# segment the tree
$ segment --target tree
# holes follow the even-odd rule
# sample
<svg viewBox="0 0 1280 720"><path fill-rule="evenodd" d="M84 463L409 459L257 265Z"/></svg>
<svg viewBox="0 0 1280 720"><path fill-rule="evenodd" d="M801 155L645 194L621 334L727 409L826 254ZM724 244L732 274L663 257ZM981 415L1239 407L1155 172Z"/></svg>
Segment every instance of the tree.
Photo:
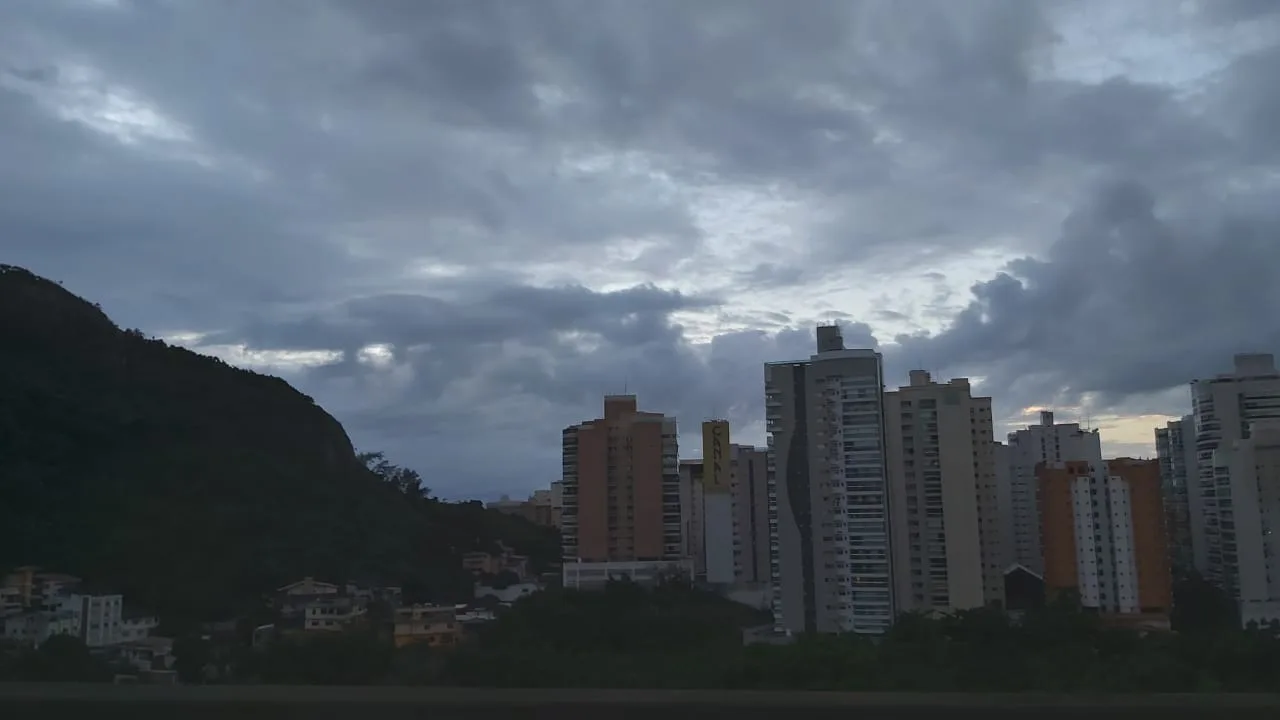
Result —
<svg viewBox="0 0 1280 720"><path fill-rule="evenodd" d="M193 684L203 682L205 669L213 661L213 654L210 642L197 635L185 635L175 640L173 648L175 666L173 666L180 680L184 683Z"/></svg>
<svg viewBox="0 0 1280 720"><path fill-rule="evenodd" d="M1238 608L1225 592L1205 579L1197 573L1192 572L1175 582L1173 590L1174 598L1174 605L1171 622L1175 630L1182 632L1212 632L1239 626Z"/></svg>
<svg viewBox="0 0 1280 720"><path fill-rule="evenodd" d="M362 452L357 455L361 462L382 481L395 488L403 495L417 499L427 499L431 497L431 490L425 486L419 473L413 469L397 466L388 461L382 452Z"/></svg>
<svg viewBox="0 0 1280 720"><path fill-rule="evenodd" d="M26 681L95 682L108 682L114 677L110 667L90 654L89 650L79 638L68 635L54 635L40 644L39 648L25 651L19 655L12 669L16 679Z"/></svg>

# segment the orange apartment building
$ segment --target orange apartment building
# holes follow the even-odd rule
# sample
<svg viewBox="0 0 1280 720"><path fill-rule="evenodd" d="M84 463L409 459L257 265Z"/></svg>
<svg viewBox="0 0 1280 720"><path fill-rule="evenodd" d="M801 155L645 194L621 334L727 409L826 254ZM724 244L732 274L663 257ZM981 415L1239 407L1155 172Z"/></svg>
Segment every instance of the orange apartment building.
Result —
<svg viewBox="0 0 1280 720"><path fill-rule="evenodd" d="M635 395L609 395L604 398L604 417L565 428L562 435L563 468L560 524L564 558L592 562L609 562L677 560L684 556L683 547L676 419L659 413L639 411Z"/></svg>
<svg viewBox="0 0 1280 720"><path fill-rule="evenodd" d="M1082 605L1108 615L1167 616L1172 604L1172 582L1167 545L1158 461L1121 458L1105 461L1100 468L1082 460L1039 465L1036 470L1039 489L1045 589L1050 594L1067 590L1078 591Z"/></svg>

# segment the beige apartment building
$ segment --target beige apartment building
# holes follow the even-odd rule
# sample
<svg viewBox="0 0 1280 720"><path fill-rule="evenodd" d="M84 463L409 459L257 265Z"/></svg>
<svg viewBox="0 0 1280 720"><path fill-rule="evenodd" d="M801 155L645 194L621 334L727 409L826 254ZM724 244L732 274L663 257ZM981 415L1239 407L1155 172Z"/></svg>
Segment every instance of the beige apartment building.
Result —
<svg viewBox="0 0 1280 720"><path fill-rule="evenodd" d="M944 384L933 381L926 370L911 371L909 385L885 394L885 420L889 468L895 592L899 611L947 611L978 607L1003 600L1003 558L991 402L989 397L972 397L969 381L960 377Z"/></svg>
<svg viewBox="0 0 1280 720"><path fill-rule="evenodd" d="M604 398L604 417L565 428L562 434L561 527L564 558L592 562L662 561L683 559L685 551L682 524L676 419L659 413L639 411L635 395L609 395Z"/></svg>

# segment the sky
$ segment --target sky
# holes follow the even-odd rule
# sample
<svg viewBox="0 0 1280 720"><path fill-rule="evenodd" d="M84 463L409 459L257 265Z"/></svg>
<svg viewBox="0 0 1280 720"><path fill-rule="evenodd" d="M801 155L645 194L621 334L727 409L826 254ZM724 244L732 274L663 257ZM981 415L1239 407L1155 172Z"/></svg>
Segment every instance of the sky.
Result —
<svg viewBox="0 0 1280 720"><path fill-rule="evenodd" d="M880 348L891 388L918 366L943 379L965 376L994 401L999 434L1033 421L1041 408L1100 429L1108 453L1152 456L1152 428L1189 410L1188 380L1230 370L1232 353L1280 351L1280 1L1266 0L395 0L0 0L0 262L24 266L103 306L118 324L288 380L341 420L356 446L415 469L444 498L521 496L558 478L561 428L600 415L603 393L636 392L642 407L678 417L683 455L700 455L699 422L723 416L738 442L763 444L763 362L808 358L817 322L840 322L849 346Z"/></svg>

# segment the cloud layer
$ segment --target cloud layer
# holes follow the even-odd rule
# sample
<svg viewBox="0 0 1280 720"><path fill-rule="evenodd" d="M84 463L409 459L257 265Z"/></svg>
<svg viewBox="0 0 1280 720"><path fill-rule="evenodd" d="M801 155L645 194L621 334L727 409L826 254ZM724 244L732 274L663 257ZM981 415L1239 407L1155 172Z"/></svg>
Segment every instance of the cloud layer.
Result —
<svg viewBox="0 0 1280 720"><path fill-rule="evenodd" d="M1181 383L1228 367L1232 352L1280 347L1280 84L1280 10L1274 2L1045 0L754 2L327 0L180 2L169 0L11 0L0 7L0 261L28 266L99 302L121 323L282 374L334 411L358 444L419 468L432 487L450 496L520 494L556 478L561 426L596 415L603 392L636 391L645 407L679 415L694 453L698 421L728 416L747 440L762 440L761 362L809 355L815 321L842 321L849 341L883 348L894 383L912 366L978 378L1010 424L1028 407L1050 406L1110 419L1114 450L1142 451L1144 417L1182 412Z"/></svg>

